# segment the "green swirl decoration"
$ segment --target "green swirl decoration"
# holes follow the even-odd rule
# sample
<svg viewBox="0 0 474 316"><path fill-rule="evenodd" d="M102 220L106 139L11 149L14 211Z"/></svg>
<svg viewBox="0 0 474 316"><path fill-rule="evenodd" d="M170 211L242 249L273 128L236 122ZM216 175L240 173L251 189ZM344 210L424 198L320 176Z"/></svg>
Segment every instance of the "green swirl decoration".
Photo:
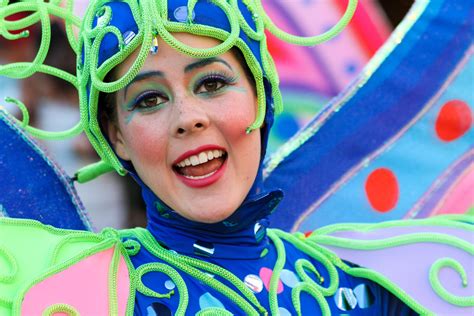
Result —
<svg viewBox="0 0 474 316"><path fill-rule="evenodd" d="M6 249L0 247L0 262L5 261L8 269L6 274L0 274L0 284L2 283L6 284L10 283L14 281L18 274L18 263L14 256ZM10 299L0 296L0 305L10 307L14 302ZM0 267L4 267L2 264ZM1 268L0 271L4 271Z"/></svg>
<svg viewBox="0 0 474 316"><path fill-rule="evenodd" d="M4 258L4 259L9 267L9 272L3 275L0 274L0 283L9 283L13 281L17 275L18 271L18 265L17 261L13 255L6 249L0 247L0 258Z"/></svg>
<svg viewBox="0 0 474 316"><path fill-rule="evenodd" d="M180 296L178 308L176 312L177 315L185 315L185 314L189 300L189 294L185 282L176 270L165 264L159 263L151 263L140 266L137 270L137 290L143 294L151 297L162 298L170 298L174 293L174 289L165 294L161 294L154 291L145 286L142 282L141 279L144 274L151 272L160 272L165 274L170 277L176 286L178 290Z"/></svg>
<svg viewBox="0 0 474 316"><path fill-rule="evenodd" d="M220 308L210 307L212 308L207 308L200 311L195 315L197 316L230 316L234 315L230 312L224 309Z"/></svg>
<svg viewBox="0 0 474 316"><path fill-rule="evenodd" d="M255 25L255 30L248 24L239 8L237 0L208 0L227 16L231 32L205 25L193 23L192 12L199 0L191 0L187 1L188 17L185 23L171 22L168 18L168 0L124 0L129 6L139 31L129 44L125 44L123 35L116 27L109 25L112 16L111 9L107 5L111 0L94 0L90 2L83 20L73 14L73 0L55 1L29 0L11 4L4 0L0 2L0 35L9 40L15 40L29 36L28 28L37 23L41 23L41 44L33 61L0 65L0 75L19 79L26 78L38 72L61 78L78 89L81 115L80 122L70 129L59 132L42 131L29 125L29 116L25 106L19 100L7 99L19 107L23 115L20 125L35 137L46 139L62 139L75 136L84 131L103 162L78 171L76 178L79 182L89 181L103 173L115 170L123 176L126 172L102 133L98 119L98 97L100 92L113 93L123 88L136 77L148 56L154 38L158 36L177 51L196 58L210 58L224 53L234 47L238 47L242 52L251 72L255 79L258 105L256 119L247 129L247 133L260 128L264 122L266 110L265 79L270 85L275 113L280 113L283 108L278 76L274 62L267 49L265 29L285 41L299 45L317 45L334 37L348 24L354 13L358 0L349 0L346 11L338 23L328 31L320 35L308 37L300 37L286 33L277 27L267 15L261 0L242 0L251 14ZM43 64L51 42L50 14L65 21L67 37L70 45L77 56L77 74L72 74ZM176 32L185 32L196 35L215 38L221 42L214 47L205 49L191 47L179 41L172 34ZM99 49L104 38L108 34L115 36L119 44L119 52L107 60L102 65L98 65ZM123 76L112 82L105 82L106 75L135 51L139 51L132 65ZM261 66L245 42L238 37L241 32L260 44ZM28 13L23 19L11 21L5 19L15 13ZM98 25L93 27L93 22L96 17L100 17ZM74 28L80 28L78 38L74 35ZM24 30L17 34L13 33L19 30Z"/></svg>
<svg viewBox="0 0 474 316"><path fill-rule="evenodd" d="M69 316L80 316L79 312L73 306L66 304L55 304L45 309L43 313L42 312L42 316L52 316L58 313L65 313Z"/></svg>
<svg viewBox="0 0 474 316"><path fill-rule="evenodd" d="M467 287L468 284L467 275L462 265L457 261L451 258L441 258L436 261L432 266L429 273L429 278L431 285L434 290L441 298L450 303L454 305L465 307L474 306L474 296L464 297L457 296L448 292L442 285L440 281L438 276L441 269L445 267L449 267L453 269L458 272L461 278L463 287Z"/></svg>
<svg viewBox="0 0 474 316"><path fill-rule="evenodd" d="M474 253L474 247L470 241L444 233L418 232L379 239L364 240L352 239L334 236L337 232L354 231L365 233L393 227L448 227L457 229L474 234L473 217L464 215L447 215L418 220L403 220L372 224L337 224L317 229L307 240L319 247L321 251L333 261L337 263L336 254L327 248L320 247L325 245L340 248L367 251L371 251L423 243L431 243L444 245L456 248L472 257ZM439 281L439 271L443 268L452 268L460 275L463 287L467 287L468 283L467 274L461 263L452 258L440 258L435 261L426 272L429 277L429 281L433 290L440 298L449 303L461 307L474 307L474 296L461 297L448 292ZM433 313L417 302L390 280L374 271L363 268L352 268L341 262L336 264L344 271L354 276L371 279L388 289L418 313L425 314Z"/></svg>
<svg viewBox="0 0 474 316"><path fill-rule="evenodd" d="M229 271L216 265L200 260L175 253L163 248L160 244L158 244L147 230L143 229L138 229L135 231L137 236L148 251L171 266L189 275L193 278L214 289L224 295L237 306L247 315L265 315L269 313L261 305L253 293L242 281ZM217 279L207 274L208 273L218 276L224 280L229 281L242 295L238 294L234 289L232 289ZM180 303L182 305L183 295L180 295ZM172 277L169 273L168 276Z"/></svg>

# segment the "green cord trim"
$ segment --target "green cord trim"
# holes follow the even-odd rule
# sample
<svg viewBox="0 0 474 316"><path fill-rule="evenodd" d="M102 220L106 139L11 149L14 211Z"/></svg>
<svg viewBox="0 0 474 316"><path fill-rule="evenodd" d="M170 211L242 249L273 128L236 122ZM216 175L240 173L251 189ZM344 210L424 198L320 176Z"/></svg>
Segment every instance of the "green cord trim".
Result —
<svg viewBox="0 0 474 316"><path fill-rule="evenodd" d="M318 289L314 287L311 283L304 282L295 286L292 290L292 300L293 304L298 316L302 316L301 307L300 296L302 291L306 292L315 298L321 309L322 316L330 316L331 314L329 306L325 298Z"/></svg>
<svg viewBox="0 0 474 316"><path fill-rule="evenodd" d="M179 304L175 315L185 315L187 307L189 303L189 295L187 287L185 282L178 272L174 269L166 264L160 263L150 263L140 266L137 270L137 290L143 294L152 297L161 298L165 298L169 299L175 293L174 289L165 294L161 294L154 291L145 286L142 282L141 279L144 274L151 272L160 272L165 274L170 277L176 286L180 295Z"/></svg>
<svg viewBox="0 0 474 316"><path fill-rule="evenodd" d="M321 287L316 283L314 282L312 278L308 276L305 270L306 269L315 274L317 278L321 284L324 282L324 279L317 270L312 263L305 259L298 259L295 263L295 267L298 274L305 282L313 284L317 287L320 287L321 292L325 295L330 295L331 291L329 291L325 288Z"/></svg>
<svg viewBox="0 0 474 316"><path fill-rule="evenodd" d="M260 0L247 0L243 1L251 14L255 25L255 30L248 24L239 8L237 0L208 0L220 9L228 18L230 32L204 25L192 23L192 11L199 0L189 0L187 4L188 12L188 23L171 22L168 18L167 0L132 0L126 1L130 8L139 30L131 42L125 45L121 32L115 27L107 25L111 18L111 9L107 6L108 0L91 0L83 21L73 14L73 0L44 2L40 0L9 4L5 1L0 2L0 36L10 40L14 40L30 36L27 30L16 35L11 32L31 27L35 23L41 23L41 45L32 63L14 63L0 66L0 75L16 78L26 78L37 72L41 72L66 80L79 90L80 123L68 130L60 132L49 132L36 129L28 125L28 115L25 107L19 106L23 114L22 127L36 137L46 139L60 139L69 138L85 131L93 147L98 153L106 168L101 164L96 164L78 172L77 177L81 183L89 181L108 170L115 169L121 176L127 173L102 133L97 116L99 92L112 93L122 89L136 77L148 56L155 36L160 36L166 43L180 52L195 58L207 58L216 56L224 53L233 47L238 47L242 52L256 83L257 99L258 106L255 120L245 131L249 133L263 126L266 110L265 80L270 84L275 114L282 112L282 99L279 87L279 80L274 62L267 49L265 28L283 40L300 45L315 45L336 36L347 24L354 13L357 1L350 0L347 9L340 21L326 33L312 37L299 37L285 33L276 27L265 12ZM50 45L51 35L49 14L65 20L67 38L71 47L77 56L77 74L71 74L43 64ZM189 46L179 41L173 36L173 32L184 32L219 39L221 43L211 48L201 49ZM112 34L118 39L120 51L98 67L99 48L106 34ZM137 49L139 53L132 65L122 77L113 82L104 82L107 73L126 59ZM238 37L241 31L260 44L261 66L245 42ZM28 12L28 16L16 21L6 21L6 17L19 12ZM74 36L73 27L80 27L79 37ZM92 27L95 16L100 18L99 25Z"/></svg>
<svg viewBox="0 0 474 316"><path fill-rule="evenodd" d="M338 267L350 275L371 280L377 283L389 291L401 300L414 311L419 314L428 316L435 315L434 313L426 308L417 301L415 300L409 295L394 283L384 276L374 271L368 269L360 268L352 268L344 264Z"/></svg>
<svg viewBox="0 0 474 316"><path fill-rule="evenodd" d="M135 229L135 235L145 247L149 251L158 258L176 269L180 270L201 282L221 293L238 306L247 315L268 315L267 311L260 304L253 293L243 282L230 272L216 265L203 261L175 253L165 249L159 244L147 230L143 229ZM229 281L232 285L242 293L246 300L235 291L219 281L215 278L203 272L203 271L220 277L225 280ZM180 304L183 297L184 296L180 296ZM254 306L247 301L248 299Z"/></svg>
<svg viewBox="0 0 474 316"><path fill-rule="evenodd" d="M343 16L339 21L339 22L326 32L322 34L316 36L308 37L303 37L292 35L283 31L277 27L266 13L261 0L256 0L257 10L263 17L265 25L270 32L274 35L280 39L289 43L295 44L303 46L314 46L329 40L333 38L343 30L351 20L357 6L357 0L349 0L346 10Z"/></svg>
<svg viewBox="0 0 474 316"><path fill-rule="evenodd" d="M131 239L128 239L122 243L126 251L129 256L135 256L139 252L141 248L141 244L135 240Z"/></svg>
<svg viewBox="0 0 474 316"><path fill-rule="evenodd" d="M469 242L457 237L439 233L409 233L405 235L376 240L357 240L324 235L335 233L339 231L357 231L363 233L385 228L398 227L411 227L436 226L460 229L470 232L474 231L472 224L473 216L459 215L451 215L419 220L402 220L377 224L336 224L316 230L307 240L315 245L320 244L343 248L361 250L376 250L416 243L432 243L445 244L459 249L474 256L474 246ZM417 302L390 280L377 272L362 268L352 268L345 264L330 250L326 248L320 248L336 265L351 275L370 279L378 283L390 291L418 313L432 315L433 313ZM459 306L474 306L474 296L460 297L447 292L440 282L438 276L439 270L444 267L451 267L460 274L464 286L467 286L467 277L464 269L460 263L451 258L440 258L432 265L429 272L429 280L433 289L441 298L449 303Z"/></svg>
<svg viewBox="0 0 474 316"><path fill-rule="evenodd" d="M118 304L117 287L118 279L117 274L119 269L120 255L120 251L121 245L119 241L115 245L113 254L111 262L110 262L108 278L108 284L109 306L109 315L112 316L118 315Z"/></svg>
<svg viewBox="0 0 474 316"><path fill-rule="evenodd" d="M466 230L474 232L474 226L468 223L474 223L474 216L468 215L443 215L430 218L411 220L397 220L371 224L335 224L326 226L318 229L313 232L310 237L320 235L325 235L340 231L347 231L356 230L362 232L368 232L380 229L395 227L403 227L432 226L449 227Z"/></svg>
<svg viewBox="0 0 474 316"><path fill-rule="evenodd" d="M16 278L18 271L18 264L16 260L12 254L8 250L1 247L0 248L0 258L2 258L2 256L7 263L7 264L10 268L9 269L10 271L4 274L0 274L0 283L11 283Z"/></svg>
<svg viewBox="0 0 474 316"><path fill-rule="evenodd" d="M209 307L202 310L197 313L196 312L196 316L232 316L233 314L225 309L213 307Z"/></svg>
<svg viewBox="0 0 474 316"><path fill-rule="evenodd" d="M44 311L41 316L52 316L56 314L57 313L65 313L69 316L80 316L79 312L72 306L67 304L56 304L51 306L44 310Z"/></svg>
<svg viewBox="0 0 474 316"><path fill-rule="evenodd" d="M98 243L103 242L104 239L103 236L93 234L91 235L87 235L79 233L80 234L70 234L61 239L54 248L50 256L49 256L51 261L49 262L49 266L52 266L56 264L59 257L61 251L65 245L70 245L76 243L80 243L89 242Z"/></svg>
<svg viewBox="0 0 474 316"><path fill-rule="evenodd" d="M278 238L276 236L272 231L268 230L267 231L268 236L275 246L277 253L277 259L274 266L272 275L270 280L269 289L269 300L270 310L272 315L278 315L278 298L277 294L278 284L280 280L280 275L283 268L285 264L286 258L286 252L282 241Z"/></svg>
<svg viewBox="0 0 474 316"><path fill-rule="evenodd" d="M30 116L29 118L29 113L27 107L20 101L14 98L10 97L5 97L5 102L11 103L16 105L20 110L22 114L22 121L18 121L17 119L13 117L14 120L18 122L21 127L24 128L29 124Z"/></svg>
<svg viewBox="0 0 474 316"><path fill-rule="evenodd" d="M114 170L108 163L103 161L99 161L99 162L89 165L86 166L82 168L76 172L75 177L77 179L78 183L85 183L94 179L102 175L103 174L110 172Z"/></svg>
<svg viewBox="0 0 474 316"><path fill-rule="evenodd" d="M328 303L324 297L333 295L337 290L339 283L339 278L335 263L343 263L337 256L331 256L325 255L329 252L322 251L318 251L322 248L314 244L303 241L300 235L293 235L274 229L268 229L267 232L269 237L275 246L277 251L277 260L275 264L270 282L269 299L270 308L272 314L277 315L278 313L277 288L281 272L284 266L286 258L284 245L282 239L290 243L303 252L319 262L325 267L329 275L329 287L325 288L315 282L309 277L305 271L307 269L315 274L322 284L324 280L311 262L305 259L300 259L295 262L295 270L302 281L292 290L292 301L295 309L300 316L301 314L301 308L300 295L301 291L307 292L315 298L321 309L323 315L330 315Z"/></svg>
<svg viewBox="0 0 474 316"><path fill-rule="evenodd" d="M160 298L165 298L170 299L173 294L174 296L174 289L165 294L161 294L154 291L145 286L141 280L142 276L147 273L152 272L162 272L169 275L173 272L177 272L175 270L164 264L160 263L152 263L148 264L145 264L139 267L136 272L139 279L139 284L138 282L137 290L143 294L151 297ZM180 278L179 274L178 275Z"/></svg>
<svg viewBox="0 0 474 316"><path fill-rule="evenodd" d="M10 308L13 304L13 300L10 300L0 297L0 306L4 306L8 308Z"/></svg>
<svg viewBox="0 0 474 316"><path fill-rule="evenodd" d="M431 268L429 274L429 279L432 286L435 292L444 300L454 305L463 307L474 306L474 296L464 297L457 296L450 293L442 286L438 276L440 270L445 267L449 267L453 269L460 274L462 281L463 287L467 287L468 283L467 276L466 272L462 265L457 261L453 259L449 258L441 258L434 263Z"/></svg>
<svg viewBox="0 0 474 316"><path fill-rule="evenodd" d="M296 268L299 275L302 279L311 284L320 291L325 296L331 296L336 292L339 282L339 276L335 265L342 263L342 260L335 256L331 256L319 246L313 243L308 243L294 235L278 230L273 230L273 233L277 236L294 245L298 249L310 256L322 264L329 274L329 286L326 288L321 286L310 279L303 271L299 271L301 263L295 263L298 265ZM303 267L308 268L312 265L308 260ZM318 276L319 274L314 266L311 270L310 270Z"/></svg>
<svg viewBox="0 0 474 316"><path fill-rule="evenodd" d="M41 282L47 278L64 270L88 257L105 250L114 248L113 256L110 264L108 280L109 296L109 315L117 315L118 311L117 286L118 278L117 276L121 257L123 257L127 265L130 277L130 294L127 304L127 315L133 314L135 292L134 281L136 279L132 264L119 238L119 234L114 229L106 229L99 235L88 232L59 229L49 226L44 225L39 222L32 220L22 220L7 218L0 218L0 225L18 225L20 222L22 227L30 227L42 230L53 235L63 237L54 247L49 257L51 261L47 264L50 268L44 273L20 288L15 299L11 300L0 298L0 305L11 306L13 315L21 315L21 304L24 297L31 287ZM79 243L90 242L94 244L89 248L72 257L57 264L61 250L66 244L71 245L71 243ZM68 312L67 310L59 310L66 305L60 304L49 308L60 308L53 310L52 314L59 312ZM2 281L7 281L11 280L11 273L3 277ZM6 256L4 251L0 252L4 257L8 258L8 252ZM18 268L13 268L12 271L18 270ZM15 261L7 259L10 263Z"/></svg>
<svg viewBox="0 0 474 316"><path fill-rule="evenodd" d="M38 22L41 24L41 42L37 54L32 62L26 62L14 63L0 66L0 75L7 76L13 78L26 78L38 72L42 72L60 78L70 83L77 88L79 87L76 77L64 71L44 64L45 59L50 45L51 37L50 20L49 15L53 15L66 21L69 42L74 43L72 39L72 25L80 26L80 19L72 15L72 1L66 1L66 8L60 7L58 1L47 3L39 1L21 2L7 5L5 1L0 7L0 35L10 40L14 40L27 37L29 36L29 31L24 31L17 35L12 34L9 32L27 28ZM24 119L18 124L35 137L45 139L60 139L69 138L77 135L82 132L82 125L79 121L73 128L60 132L50 132L34 128L29 125L29 115L26 106L18 100L9 97L6 101L16 104L20 109ZM28 16L17 21L8 21L4 18L20 12L30 12ZM78 49L77 45L72 44L75 52L77 53Z"/></svg>
<svg viewBox="0 0 474 316"><path fill-rule="evenodd" d="M47 278L60 272L65 270L76 263L84 259L101 251L112 248L116 244L116 240L108 239L110 240L105 240L99 244L94 246L87 250L65 261L58 265L56 265L49 269L42 275L38 277L31 281L18 292L17 296L14 300L13 310L12 308L13 315L21 315L21 304L26 293L35 285L41 282Z"/></svg>
<svg viewBox="0 0 474 316"><path fill-rule="evenodd" d="M406 235L377 240L358 240L329 236L315 236L311 238L315 240L314 241L320 244L344 248L363 250L376 250L383 249L416 243L436 243L449 245L462 250L474 256L474 247L472 244L457 237L453 237L445 234L433 233L414 233Z"/></svg>

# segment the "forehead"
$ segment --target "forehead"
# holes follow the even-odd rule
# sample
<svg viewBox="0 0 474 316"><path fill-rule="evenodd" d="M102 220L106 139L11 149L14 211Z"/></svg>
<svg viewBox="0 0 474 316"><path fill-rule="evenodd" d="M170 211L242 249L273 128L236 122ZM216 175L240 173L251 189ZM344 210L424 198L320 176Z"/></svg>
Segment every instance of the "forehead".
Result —
<svg viewBox="0 0 474 316"><path fill-rule="evenodd" d="M155 54L149 54L142 68L143 69L157 69L165 71L171 71L175 72L183 69L189 64L197 61L197 59L180 52L167 44L163 39L157 37L158 43L158 52ZM213 38L194 35L186 33L173 33L173 35L176 39L189 46L200 49L214 47L221 43L221 42ZM121 76L125 74L135 61L138 55L138 51L135 51L132 55L128 57L122 65L118 67L118 74ZM219 56L218 57L240 68L241 67L240 62L231 50Z"/></svg>

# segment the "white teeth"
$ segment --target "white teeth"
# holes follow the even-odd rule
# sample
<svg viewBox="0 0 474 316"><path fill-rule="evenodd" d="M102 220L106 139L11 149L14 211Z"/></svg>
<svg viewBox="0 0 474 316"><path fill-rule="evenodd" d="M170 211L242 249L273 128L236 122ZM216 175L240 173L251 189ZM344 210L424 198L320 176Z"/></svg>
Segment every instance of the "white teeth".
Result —
<svg viewBox="0 0 474 316"><path fill-rule="evenodd" d="M201 152L198 157L199 159L200 164L206 163L208 161L207 154L205 152Z"/></svg>
<svg viewBox="0 0 474 316"><path fill-rule="evenodd" d="M186 176L186 178L195 180L200 179L206 178L212 175L216 172L218 171L216 170L208 174L200 176L196 176L184 175L185 178Z"/></svg>
<svg viewBox="0 0 474 316"><path fill-rule="evenodd" d="M190 157L191 162L192 166L195 166L199 164L199 160L198 156L197 156L194 155Z"/></svg>
<svg viewBox="0 0 474 316"><path fill-rule="evenodd" d="M194 166L205 163L216 158L218 158L224 155L224 151L220 150L210 150L208 151L204 151L200 153L197 155L193 155L189 157L178 163L177 162L177 166L182 168L185 167L190 166ZM202 176L204 177L208 176L207 174L206 176Z"/></svg>

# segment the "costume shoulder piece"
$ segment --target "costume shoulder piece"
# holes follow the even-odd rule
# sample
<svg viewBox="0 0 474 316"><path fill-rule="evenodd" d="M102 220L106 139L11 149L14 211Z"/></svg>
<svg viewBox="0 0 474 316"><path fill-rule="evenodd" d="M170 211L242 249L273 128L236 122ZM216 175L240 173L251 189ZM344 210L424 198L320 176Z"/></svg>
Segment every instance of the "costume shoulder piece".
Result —
<svg viewBox="0 0 474 316"><path fill-rule="evenodd" d="M130 280L128 264L128 258L116 232L110 229L98 234L88 232L57 229L32 220L24 220L0 218L0 315L51 315L57 313L66 313L70 315L123 315L133 309L134 291L130 291Z"/></svg>
<svg viewBox="0 0 474 316"><path fill-rule="evenodd" d="M473 244L474 234L474 218L470 216L453 216L407 221L396 221L378 224L336 224L314 231L309 240L315 242L321 250L334 258L349 274L370 279L384 286L420 314L459 315L474 315L474 284L472 278L474 274L474 248ZM338 258L354 263L356 267L344 264Z"/></svg>

